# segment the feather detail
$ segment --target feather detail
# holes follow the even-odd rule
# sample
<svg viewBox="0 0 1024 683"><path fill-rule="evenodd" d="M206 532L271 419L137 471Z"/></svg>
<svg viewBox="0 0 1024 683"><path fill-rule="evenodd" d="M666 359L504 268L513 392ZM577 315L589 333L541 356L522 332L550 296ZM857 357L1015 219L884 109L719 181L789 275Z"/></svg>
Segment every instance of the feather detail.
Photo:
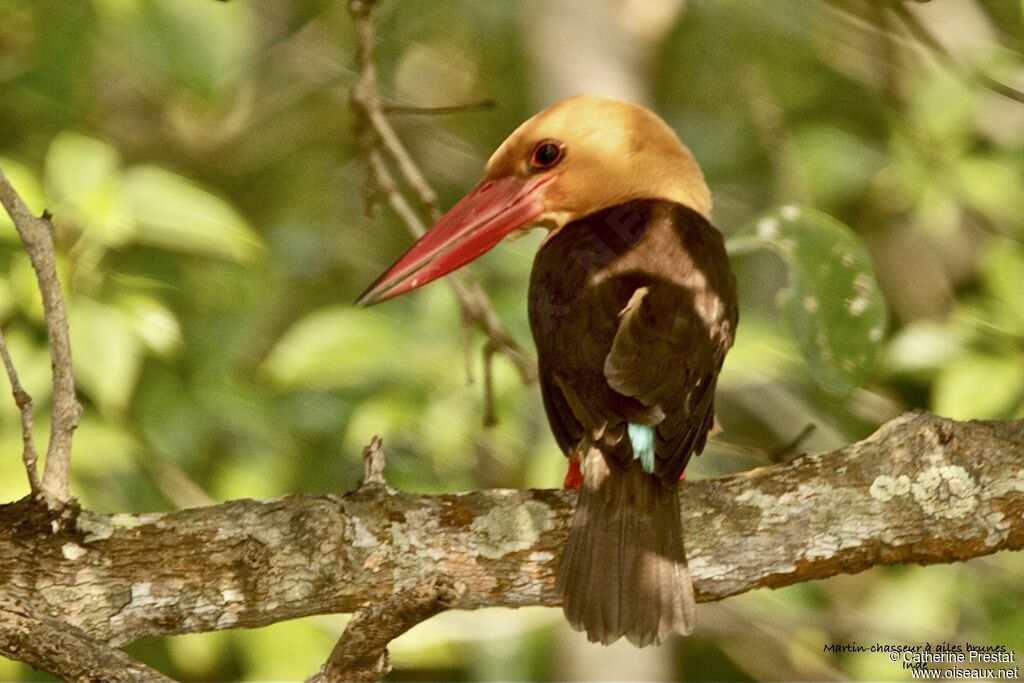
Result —
<svg viewBox="0 0 1024 683"><path fill-rule="evenodd" d="M636 646L663 643L672 632L690 633L694 622L695 602L692 584L686 565L677 489L646 473L636 461L626 468L609 465L599 449L591 448L586 455L583 467L584 477L567 544L563 553L556 586L563 599L563 607L569 623L578 630L585 631L589 640L609 644L624 636Z"/></svg>
<svg viewBox="0 0 1024 683"><path fill-rule="evenodd" d="M652 426L632 423L628 423L627 430L635 458L641 462L644 472L648 474L653 474L655 465L655 431Z"/></svg>

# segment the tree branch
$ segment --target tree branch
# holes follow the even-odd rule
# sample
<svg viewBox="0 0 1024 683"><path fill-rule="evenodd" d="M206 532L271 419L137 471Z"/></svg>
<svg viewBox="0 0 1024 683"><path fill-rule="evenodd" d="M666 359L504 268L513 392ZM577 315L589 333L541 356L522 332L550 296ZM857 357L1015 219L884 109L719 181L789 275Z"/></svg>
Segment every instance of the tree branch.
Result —
<svg viewBox="0 0 1024 683"><path fill-rule="evenodd" d="M392 209L415 238L426 232L424 224L402 193L384 157L390 158L401 176L411 189L432 222L441 217L436 194L401 141L386 115L386 108L380 95L373 58L374 32L372 20L373 0L349 0L349 8L356 30L357 81L352 91L352 103L362 130L359 138L366 150L373 186L385 196ZM525 383L535 382L537 373L535 363L505 329L483 290L467 270L447 280L455 293L461 319L472 323L483 332L494 351L507 357L518 370ZM486 358L488 363L493 353Z"/></svg>
<svg viewBox="0 0 1024 683"><path fill-rule="evenodd" d="M144 681L156 683L171 682L172 680L121 651L89 637L79 629L53 618L34 616L5 605L0 599L0 654L50 672L68 681L90 681L131 682Z"/></svg>
<svg viewBox="0 0 1024 683"><path fill-rule="evenodd" d="M455 607L466 590L465 585L457 583L449 576L442 574L424 579L407 589L362 608L355 613L328 659L319 672L308 679L308 683L326 683L330 681L378 681L392 670L386 645L417 624L443 611Z"/></svg>
<svg viewBox="0 0 1024 683"><path fill-rule="evenodd" d="M12 360L2 331L0 331L0 353L11 387L13 398L20 412L23 447L22 456L32 494L38 494L40 490L37 465L38 461L38 454L36 450L32 433L33 425L33 405L32 398L23 388Z"/></svg>
<svg viewBox="0 0 1024 683"><path fill-rule="evenodd" d="M411 587L397 592L375 603L371 602L356 611L326 662L317 673L307 679L307 683L326 683L330 681L378 681L392 670L386 645L412 627L442 611L452 608L465 593L466 587L443 573L420 580ZM356 492L375 490L392 496L394 491L388 488L383 474L385 459L382 440L376 434L362 452L364 475Z"/></svg>
<svg viewBox="0 0 1024 683"><path fill-rule="evenodd" d="M144 636L264 625L311 614L352 612L443 573L467 587L459 608L558 604L553 578L568 527L575 492L543 490L495 490L430 496L388 491L384 486L366 486L345 496L290 496L268 501L241 500L181 512L109 515L74 509L67 524L52 533L53 512L27 499L0 508L0 600L16 601L26 614L48 614L97 639L118 646ZM920 412L897 418L869 438L833 452L801 456L789 462L726 477L680 484L682 512L690 568L699 602L713 601L760 587L776 587L892 563L948 563L1009 549L1024 550L1024 421L956 422Z"/></svg>
<svg viewBox="0 0 1024 683"><path fill-rule="evenodd" d="M52 237L53 227L46 212L42 217L34 217L0 169L0 202L8 213L28 253L41 293L52 363L53 387L51 431L41 488L50 504L62 504L70 501L69 486L71 444L82 410L75 393L68 322L56 269L54 246Z"/></svg>
<svg viewBox="0 0 1024 683"><path fill-rule="evenodd" d="M964 68L942 43L931 33L926 25L909 9L898 1L891 3L890 7L914 38L929 49L956 73L962 73L968 78L976 76L985 87L998 94L1015 101L1024 104L1024 92L1006 83L1000 81L981 71L972 71Z"/></svg>

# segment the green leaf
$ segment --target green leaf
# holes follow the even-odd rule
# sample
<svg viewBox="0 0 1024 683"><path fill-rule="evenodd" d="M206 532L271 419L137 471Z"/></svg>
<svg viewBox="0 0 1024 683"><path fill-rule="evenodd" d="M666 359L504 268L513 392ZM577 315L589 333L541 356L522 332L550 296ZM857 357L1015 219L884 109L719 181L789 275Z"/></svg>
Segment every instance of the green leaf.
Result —
<svg viewBox="0 0 1024 683"><path fill-rule="evenodd" d="M956 419L995 418L1012 416L1024 396L1024 359L1010 355L1001 356L978 352L967 354L954 363L945 367L936 378L932 396L932 409L939 414Z"/></svg>
<svg viewBox="0 0 1024 683"><path fill-rule="evenodd" d="M899 375L918 375L926 377L953 362L964 353L969 342L963 331L952 325L926 320L910 323L897 333L888 345L884 364L889 372Z"/></svg>
<svg viewBox="0 0 1024 683"><path fill-rule="evenodd" d="M754 226L730 241L730 252L735 253L757 245L770 248L781 256L789 270L789 286L781 295L780 302L806 362L819 385L827 391L840 395L848 394L865 381L874 364L887 323L887 309L875 277L868 253L855 234L846 226L825 214L812 210L786 206L761 218Z"/></svg>
<svg viewBox="0 0 1024 683"><path fill-rule="evenodd" d="M984 249L981 259L982 265L981 278L986 290L998 301L1002 303L1009 311L1008 322L1016 324L1015 328L1018 333L1024 333L1024 247L1011 240L1000 239L991 241Z"/></svg>
<svg viewBox="0 0 1024 683"><path fill-rule="evenodd" d="M265 369L273 379L284 386L321 389L362 386L400 375L404 360L396 355L399 345L400 332L387 316L377 311L346 306L323 309L313 312L294 325L277 344L265 363ZM382 355L380 349L394 350Z"/></svg>
<svg viewBox="0 0 1024 683"><path fill-rule="evenodd" d="M156 167L140 166L127 171L125 179L125 192L138 223L137 241L167 249L240 261L248 261L261 251L263 245L259 237L248 224L229 204L183 177Z"/></svg>
<svg viewBox="0 0 1024 683"><path fill-rule="evenodd" d="M253 9L246 3L219 3L200 0L156 0L142 4L142 28L150 40L142 46L149 60L160 66L167 76L205 98L212 98L241 79L245 71L242 67L251 61L254 42L253 29Z"/></svg>
<svg viewBox="0 0 1024 683"><path fill-rule="evenodd" d="M247 3L200 0L154 0L125 2L121 0L96 0L91 3L100 19L105 40L117 46L118 52L131 67L127 72L142 74L156 91L175 98L186 94L192 107L202 103L196 99L211 100L232 92L239 82L243 82L252 67L257 12Z"/></svg>
<svg viewBox="0 0 1024 683"><path fill-rule="evenodd" d="M795 153L792 157L800 172L800 178L806 185L815 204L821 205L857 199L865 191L874 177L886 162L886 157L881 152L853 133L831 125L811 124L797 131L794 137Z"/></svg>
<svg viewBox="0 0 1024 683"><path fill-rule="evenodd" d="M133 393L141 367L142 346L129 316L118 309L84 298L78 298L69 305L68 312L76 377L81 388L104 410L118 410L126 408Z"/></svg>
<svg viewBox="0 0 1024 683"><path fill-rule="evenodd" d="M168 355L181 344L181 332L179 323L174 314L165 304L154 298L141 294L133 293L121 297L117 304L130 318L131 324L138 338L151 350L159 355Z"/></svg>
<svg viewBox="0 0 1024 683"><path fill-rule="evenodd" d="M87 234L102 244L113 247L129 241L135 228L130 208L126 202L122 190L121 162L118 152L108 144L73 132L63 132L53 140L48 150L45 165L45 176L48 196L57 203L53 209L56 221L71 220Z"/></svg>
<svg viewBox="0 0 1024 683"><path fill-rule="evenodd" d="M955 173L959 191L965 204L987 216L1004 223L1008 229L1019 229L1021 208L1024 204L1024 171L1018 160L1019 152L1004 157L986 158L978 156L965 158L956 166Z"/></svg>

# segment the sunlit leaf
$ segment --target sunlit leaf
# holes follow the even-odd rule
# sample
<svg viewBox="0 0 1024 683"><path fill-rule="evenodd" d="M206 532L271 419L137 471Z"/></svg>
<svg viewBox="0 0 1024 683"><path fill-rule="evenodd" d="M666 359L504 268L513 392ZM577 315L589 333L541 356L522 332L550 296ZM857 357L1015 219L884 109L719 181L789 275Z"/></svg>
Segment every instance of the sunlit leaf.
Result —
<svg viewBox="0 0 1024 683"><path fill-rule="evenodd" d="M70 220L95 240L108 246L117 246L129 240L134 230L134 223L130 208L123 195L121 164L119 153L107 143L75 133L66 131L58 135L50 144L45 163L45 176L48 196L56 203L52 208L56 221Z"/></svg>
<svg viewBox="0 0 1024 683"><path fill-rule="evenodd" d="M886 351L885 365L890 372L911 374L933 372L943 367L953 361L964 352L967 343L961 330L933 321L920 321L904 327L891 341Z"/></svg>
<svg viewBox="0 0 1024 683"><path fill-rule="evenodd" d="M175 94L185 88L190 96L211 98L233 85L248 72L243 67L250 63L253 46L253 10L247 3L225 2L210 2L202 0L150 0L146 2L124 2L120 0L95 0L96 10L104 19L105 35L114 40L120 51L127 51L133 60L132 67L137 70L155 72L154 80L162 86L172 83Z"/></svg>
<svg viewBox="0 0 1024 683"><path fill-rule="evenodd" d="M174 313L158 300L141 294L135 294L121 298L117 303L119 308L128 313L135 332L141 341L153 351L159 354L167 354L181 343L181 330Z"/></svg>
<svg viewBox="0 0 1024 683"><path fill-rule="evenodd" d="M240 77L239 66L247 63L252 51L252 9L245 3L221 3L198 0L158 0L144 4L143 14L146 28L153 41L149 48L151 57L160 62L170 77L201 95L209 97Z"/></svg>
<svg viewBox="0 0 1024 683"><path fill-rule="evenodd" d="M403 361L391 352L380 353L381 349L398 349L399 332L388 317L376 311L347 306L319 310L307 316L286 333L276 346L265 363L265 370L279 383L294 387L316 387L320 388L361 386L380 378L397 374Z"/></svg>
<svg viewBox="0 0 1024 683"><path fill-rule="evenodd" d="M956 167L956 177L959 189L966 204L983 214L1004 222L1010 228L1019 230L1023 224L1021 210L1024 205L1024 169L1018 158L1019 154L1002 158L969 157L962 160Z"/></svg>
<svg viewBox="0 0 1024 683"><path fill-rule="evenodd" d="M127 407L136 383L141 365L141 342L133 328L131 319L124 312L96 301L82 298L76 300L69 307L68 313L72 343L72 351L78 385L102 408L118 410Z"/></svg>
<svg viewBox="0 0 1024 683"><path fill-rule="evenodd" d="M241 261L250 260L262 249L262 242L245 220L228 203L183 177L156 167L143 166L131 168L125 175L125 191L138 223L137 241L168 249Z"/></svg>
<svg viewBox="0 0 1024 683"><path fill-rule="evenodd" d="M930 140L956 151L966 144L965 139L972 127L974 116L978 106L978 89L951 70L934 69L913 82L908 108L919 134L925 134Z"/></svg>
<svg viewBox="0 0 1024 683"><path fill-rule="evenodd" d="M1024 335L1024 248L1018 243L1007 240L998 240L991 243L982 257L983 266L981 274L986 290L1007 309L1006 322L1015 326L1015 331Z"/></svg>
<svg viewBox="0 0 1024 683"><path fill-rule="evenodd" d="M760 219L752 228L731 241L732 252L762 245L781 255L789 270L789 286L781 295L781 304L803 355L815 379L824 389L837 394L848 394L865 381L874 364L887 324L887 311L866 250L854 233L838 221L818 211L787 206Z"/></svg>
<svg viewBox="0 0 1024 683"><path fill-rule="evenodd" d="M75 433L75 475L98 478L109 477L117 473L134 471L135 465L131 453L138 446L129 430L123 426L101 419L95 414L85 413Z"/></svg>
<svg viewBox="0 0 1024 683"><path fill-rule="evenodd" d="M1011 416L1024 398L1024 356L1000 356L976 352L964 356L942 370L936 378L932 395L932 409L939 414L956 419L994 418Z"/></svg>

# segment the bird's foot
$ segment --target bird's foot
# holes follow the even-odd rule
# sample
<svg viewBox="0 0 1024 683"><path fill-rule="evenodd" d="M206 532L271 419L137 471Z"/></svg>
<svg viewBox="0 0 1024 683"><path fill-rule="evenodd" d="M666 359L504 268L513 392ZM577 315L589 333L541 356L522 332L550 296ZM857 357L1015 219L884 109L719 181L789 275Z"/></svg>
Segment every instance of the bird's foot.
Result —
<svg viewBox="0 0 1024 683"><path fill-rule="evenodd" d="M583 481L583 477L579 460L575 457L570 456L568 469L563 482L563 488L570 489L579 489ZM685 471L680 474L679 481L681 482L686 480L686 473Z"/></svg>
<svg viewBox="0 0 1024 683"><path fill-rule="evenodd" d="M583 481L583 475L581 470L580 461L577 457L570 456L568 470L565 476L563 487L567 489L579 489Z"/></svg>

